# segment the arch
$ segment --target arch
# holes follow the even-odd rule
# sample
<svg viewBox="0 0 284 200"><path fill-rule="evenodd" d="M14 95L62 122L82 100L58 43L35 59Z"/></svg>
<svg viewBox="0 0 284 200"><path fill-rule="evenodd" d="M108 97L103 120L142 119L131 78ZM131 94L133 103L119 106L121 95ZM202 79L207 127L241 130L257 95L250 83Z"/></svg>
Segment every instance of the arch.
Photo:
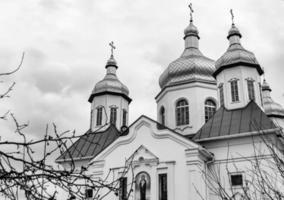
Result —
<svg viewBox="0 0 284 200"><path fill-rule="evenodd" d="M215 102L214 98L210 98L212 97L206 99L204 104L205 118L205 122L206 122L215 114L216 110L216 100Z"/></svg>
<svg viewBox="0 0 284 200"><path fill-rule="evenodd" d="M160 117L160 123L163 125L165 125L165 109L163 105L160 109L159 113Z"/></svg>
<svg viewBox="0 0 284 200"><path fill-rule="evenodd" d="M185 125L189 124L189 106L188 102L185 98L180 98L182 99L178 99L176 102L175 109L176 107L176 125L178 126Z"/></svg>

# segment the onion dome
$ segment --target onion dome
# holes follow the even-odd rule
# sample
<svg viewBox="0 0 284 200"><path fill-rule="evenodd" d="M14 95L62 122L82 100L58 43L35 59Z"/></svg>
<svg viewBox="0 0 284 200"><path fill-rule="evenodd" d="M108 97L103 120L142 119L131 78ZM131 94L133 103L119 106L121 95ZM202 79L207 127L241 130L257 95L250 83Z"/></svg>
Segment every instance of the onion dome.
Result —
<svg viewBox="0 0 284 200"><path fill-rule="evenodd" d="M184 31L185 48L181 56L177 59L169 64L169 65L166 69L161 75L159 79L159 84L162 90L166 87L193 82L203 82L207 83L216 84L216 81L212 75L215 70L214 61L211 59L204 56L199 49L198 44L200 38L199 33L197 28L190 19L190 23Z"/></svg>
<svg viewBox="0 0 284 200"><path fill-rule="evenodd" d="M272 90L271 89L268 83L264 79L262 86L263 105L265 113L269 117L284 118L284 111L283 107L279 104L273 101L270 94Z"/></svg>
<svg viewBox="0 0 284 200"><path fill-rule="evenodd" d="M88 100L91 103L94 97L106 94L109 94L121 96L125 98L128 102L131 102L131 100L128 95L129 95L129 91L127 87L122 83L121 83L119 79L117 78L116 73L117 67L118 69L117 63L112 54L111 56L108 60L105 67L107 70L105 77L100 81L96 84Z"/></svg>
<svg viewBox="0 0 284 200"><path fill-rule="evenodd" d="M240 39L242 36L240 32L233 22L230 30L229 30L227 38L228 39L230 43L229 47L225 53L215 62L216 70L213 75L215 77L224 69L242 65L243 66L252 67L256 68L259 74L261 75L263 74L263 70L259 64L254 54L244 48L243 47L240 42Z"/></svg>

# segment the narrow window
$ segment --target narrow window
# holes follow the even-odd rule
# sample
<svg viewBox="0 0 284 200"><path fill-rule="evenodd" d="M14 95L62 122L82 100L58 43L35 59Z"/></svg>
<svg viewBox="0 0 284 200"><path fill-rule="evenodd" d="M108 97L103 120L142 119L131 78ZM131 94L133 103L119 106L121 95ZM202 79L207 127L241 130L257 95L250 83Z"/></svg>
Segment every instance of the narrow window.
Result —
<svg viewBox="0 0 284 200"><path fill-rule="evenodd" d="M92 198L93 196L93 190L91 189L86 189L85 192L85 197L88 198Z"/></svg>
<svg viewBox="0 0 284 200"><path fill-rule="evenodd" d="M252 80L247 80L247 84L248 90L249 100L255 100L255 94L254 85L254 81Z"/></svg>
<svg viewBox="0 0 284 200"><path fill-rule="evenodd" d="M168 197L167 186L167 174L159 174L159 200L165 200L169 199L166 197Z"/></svg>
<svg viewBox="0 0 284 200"><path fill-rule="evenodd" d="M234 174L232 175L231 176L231 186L234 186L232 187L237 186L243 186L243 178L242 174Z"/></svg>
<svg viewBox="0 0 284 200"><path fill-rule="evenodd" d="M233 80L232 82L231 80L231 90L232 102L236 102L239 101L238 85L238 81L237 80Z"/></svg>
<svg viewBox="0 0 284 200"><path fill-rule="evenodd" d="M164 125L165 125L165 108L162 106L160 110L160 116L161 124Z"/></svg>
<svg viewBox="0 0 284 200"><path fill-rule="evenodd" d="M127 119L127 112L124 108L123 113L123 117L122 126L126 126L127 124L126 125Z"/></svg>
<svg viewBox="0 0 284 200"><path fill-rule="evenodd" d="M122 200L127 200L127 178L125 177L121 177L119 180L119 199Z"/></svg>
<svg viewBox="0 0 284 200"><path fill-rule="evenodd" d="M117 108L112 107L110 111L110 123L115 125L116 124L117 116Z"/></svg>
<svg viewBox="0 0 284 200"><path fill-rule="evenodd" d="M206 122L213 116L216 111L216 105L214 101L210 100L206 100L205 105L205 122Z"/></svg>
<svg viewBox="0 0 284 200"><path fill-rule="evenodd" d="M189 124L189 109L188 102L184 99L180 100L179 100L176 105L176 122L177 126Z"/></svg>
<svg viewBox="0 0 284 200"><path fill-rule="evenodd" d="M97 109L97 115L96 124L97 126L102 125L102 109L104 108L100 107L98 108Z"/></svg>
<svg viewBox="0 0 284 200"><path fill-rule="evenodd" d="M262 107L263 105L263 101L262 92L262 88L261 83L258 83L259 87L260 96L261 102Z"/></svg>
<svg viewBox="0 0 284 200"><path fill-rule="evenodd" d="M224 94L223 85L222 83L219 87L220 103L221 104L219 105L224 106Z"/></svg>
<svg viewBox="0 0 284 200"><path fill-rule="evenodd" d="M90 119L90 125L92 128L93 120L93 114L94 110L92 109L91 108Z"/></svg>

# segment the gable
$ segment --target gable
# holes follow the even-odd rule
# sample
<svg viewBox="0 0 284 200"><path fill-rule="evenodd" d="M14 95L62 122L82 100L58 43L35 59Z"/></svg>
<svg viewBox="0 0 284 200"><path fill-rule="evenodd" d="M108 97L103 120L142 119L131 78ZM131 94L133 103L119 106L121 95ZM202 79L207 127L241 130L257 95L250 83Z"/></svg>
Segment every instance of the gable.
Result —
<svg viewBox="0 0 284 200"><path fill-rule="evenodd" d="M151 119L145 116L142 116L137 120L129 127L128 134L118 138L98 155L96 157L94 160L102 160L106 158L110 154L115 151L119 148L123 149L122 153L127 159L130 155L123 152L128 152L126 153L132 152L137 149L142 148L142 144L145 148L148 146L154 147L154 149L164 148L166 150L171 149L172 150L179 147L183 149L194 148L200 147L198 144L183 136L167 128L161 129L158 123Z"/></svg>

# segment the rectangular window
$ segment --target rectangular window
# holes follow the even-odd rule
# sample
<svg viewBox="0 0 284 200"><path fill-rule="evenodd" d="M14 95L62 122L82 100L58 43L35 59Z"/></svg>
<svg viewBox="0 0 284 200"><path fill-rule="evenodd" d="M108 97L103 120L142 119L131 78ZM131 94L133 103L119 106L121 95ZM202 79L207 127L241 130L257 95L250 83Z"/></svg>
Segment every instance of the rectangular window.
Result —
<svg viewBox="0 0 284 200"><path fill-rule="evenodd" d="M224 95L223 84L219 86L219 90L220 100L220 105L223 106L224 106Z"/></svg>
<svg viewBox="0 0 284 200"><path fill-rule="evenodd" d="M98 108L97 109L97 115L96 124L97 126L102 125L102 109L104 108L100 107Z"/></svg>
<svg viewBox="0 0 284 200"><path fill-rule="evenodd" d="M236 102L239 101L238 85L238 81L237 80L233 80L232 82L231 80L231 90L232 102Z"/></svg>
<svg viewBox="0 0 284 200"><path fill-rule="evenodd" d="M122 126L126 126L127 124L126 125L127 119L127 112L124 108L123 113L123 119Z"/></svg>
<svg viewBox="0 0 284 200"><path fill-rule="evenodd" d="M232 187L237 186L243 186L243 178L242 174L232 174L231 177L231 186L234 186Z"/></svg>
<svg viewBox="0 0 284 200"><path fill-rule="evenodd" d="M93 120L93 115L94 111L95 110L91 109L90 118L90 125L92 128Z"/></svg>
<svg viewBox="0 0 284 200"><path fill-rule="evenodd" d="M168 195L167 188L167 174L159 174L159 200L167 200Z"/></svg>
<svg viewBox="0 0 284 200"><path fill-rule="evenodd" d="M255 100L255 94L254 85L254 81L252 80L247 80L247 84L248 90L249 100Z"/></svg>
<svg viewBox="0 0 284 200"><path fill-rule="evenodd" d="M88 198L92 198L93 196L93 190L91 189L86 189L85 192L85 197Z"/></svg>
<svg viewBox="0 0 284 200"><path fill-rule="evenodd" d="M258 83L259 87L260 96L261 102L262 107L263 105L263 101L262 92L262 88L261 83Z"/></svg>
<svg viewBox="0 0 284 200"><path fill-rule="evenodd" d="M116 124L117 116L117 108L111 108L110 113L110 124L114 124L115 125Z"/></svg>
<svg viewBox="0 0 284 200"><path fill-rule="evenodd" d="M119 199L122 200L127 200L127 178L125 177L121 177L119 180Z"/></svg>

